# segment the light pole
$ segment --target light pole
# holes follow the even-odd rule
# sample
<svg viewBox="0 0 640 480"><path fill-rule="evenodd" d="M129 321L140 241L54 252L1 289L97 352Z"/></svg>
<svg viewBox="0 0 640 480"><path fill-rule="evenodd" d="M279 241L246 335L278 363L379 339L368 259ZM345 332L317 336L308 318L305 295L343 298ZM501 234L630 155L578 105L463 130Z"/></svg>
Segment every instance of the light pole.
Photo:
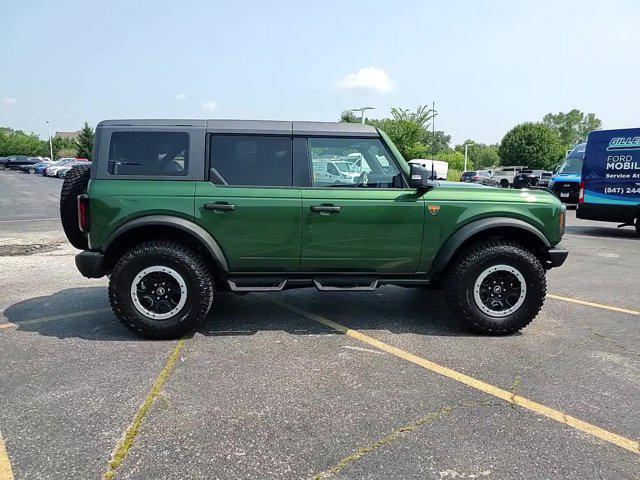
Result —
<svg viewBox="0 0 640 480"><path fill-rule="evenodd" d="M467 171L467 167L468 151L468 147L472 144L465 144L464 147L465 147L464 160L464 171Z"/></svg>
<svg viewBox="0 0 640 480"><path fill-rule="evenodd" d="M53 163L54 160L53 155L52 141L51 130L50 122L48 121L46 121L48 128L49 137L50 155L50 159Z"/></svg>
<svg viewBox="0 0 640 480"><path fill-rule="evenodd" d="M372 110L376 108L374 107L362 107L358 108L350 109L351 112L361 112L361 123L364 124L365 122L365 111L368 110Z"/></svg>

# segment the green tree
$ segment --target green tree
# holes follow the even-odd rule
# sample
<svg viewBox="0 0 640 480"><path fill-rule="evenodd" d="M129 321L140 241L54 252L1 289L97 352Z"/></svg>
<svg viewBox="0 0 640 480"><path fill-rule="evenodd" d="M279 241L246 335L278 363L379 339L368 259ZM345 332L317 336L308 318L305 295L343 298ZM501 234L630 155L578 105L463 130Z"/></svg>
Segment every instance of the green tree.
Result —
<svg viewBox="0 0 640 480"><path fill-rule="evenodd" d="M422 139L422 143L424 143L427 148L428 154L431 154L445 152L449 152L452 150L450 146L451 139L451 135L447 135L442 131L437 131L433 132L425 129Z"/></svg>
<svg viewBox="0 0 640 480"><path fill-rule="evenodd" d="M549 169L563 157L564 149L558 134L550 127L541 123L523 123L510 130L504 137L498 149L499 156L503 165L524 165L536 169Z"/></svg>
<svg viewBox="0 0 640 480"><path fill-rule="evenodd" d="M341 112L340 118L340 122L345 123L360 123L360 119L358 119L354 113L350 110L345 110Z"/></svg>
<svg viewBox="0 0 640 480"><path fill-rule="evenodd" d="M407 120L387 119L376 119L368 120L367 123L386 132L403 156L407 161L414 158L423 158L426 154L426 147L421 141L424 130L415 122Z"/></svg>
<svg viewBox="0 0 640 480"><path fill-rule="evenodd" d="M0 156L20 155L35 156L45 156L47 151L46 143L39 139L35 133L27 134L19 130L14 130L3 126L0 130Z"/></svg>
<svg viewBox="0 0 640 480"><path fill-rule="evenodd" d="M77 153L75 140L71 138L53 137L52 139L52 143L54 159L57 158L76 156L75 153ZM49 151L48 142L45 142L46 146L47 152ZM73 155L69 153L74 153Z"/></svg>
<svg viewBox="0 0 640 480"><path fill-rule="evenodd" d="M550 113L544 116L542 123L554 130L559 136L561 142L565 149L569 149L579 143L586 141L589 132L602 128L602 121L596 117L594 113L585 114L577 109L573 109L567 113L560 112L556 114Z"/></svg>
<svg viewBox="0 0 640 480"><path fill-rule="evenodd" d="M453 151L449 152L443 152L433 155L433 159L447 162L450 170L463 171L464 169L464 154L458 151ZM473 161L468 159L467 169L473 169L474 167Z"/></svg>
<svg viewBox="0 0 640 480"><path fill-rule="evenodd" d="M469 145L467 150L468 154L468 159L472 161L476 169L483 169L494 166L500 165L500 158L498 154L498 144L492 145L484 145L486 144L476 142L470 139L468 139L461 144L455 146L454 150L463 154L465 150L465 145Z"/></svg>
<svg viewBox="0 0 640 480"><path fill-rule="evenodd" d="M84 158L91 159L94 139L94 132L92 128L85 122L83 127L79 134L75 140L78 158Z"/></svg>
<svg viewBox="0 0 640 480"><path fill-rule="evenodd" d="M433 116L433 111L426 106L418 106L414 112L400 107L391 109L391 117L380 119L365 119L365 123L384 130L389 136L403 156L407 160L415 158L425 158L429 151L430 132L427 131ZM340 116L340 121L347 123L357 123L361 120L350 111L345 109ZM448 146L451 138L442 132L437 132L436 138L439 143L438 148L451 150Z"/></svg>
<svg viewBox="0 0 640 480"><path fill-rule="evenodd" d="M423 129L427 130L433 117L434 111L426 106L419 105L414 113L408 110L399 107L391 109L392 117L396 120L414 123Z"/></svg>

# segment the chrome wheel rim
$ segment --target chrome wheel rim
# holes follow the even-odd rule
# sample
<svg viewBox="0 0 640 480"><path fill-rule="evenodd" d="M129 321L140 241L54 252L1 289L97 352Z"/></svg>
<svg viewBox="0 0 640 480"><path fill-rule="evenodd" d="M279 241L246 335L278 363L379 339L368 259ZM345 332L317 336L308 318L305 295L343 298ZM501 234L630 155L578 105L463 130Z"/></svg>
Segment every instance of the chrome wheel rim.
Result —
<svg viewBox="0 0 640 480"><path fill-rule="evenodd" d="M156 320L165 320L174 316L181 311L187 301L187 286L182 276L174 270L165 266L153 266L144 269L135 276L130 289L131 298L136 309L146 317Z"/></svg>
<svg viewBox="0 0 640 480"><path fill-rule="evenodd" d="M483 271L478 277L475 282L473 291L475 303L482 312L492 317L505 317L517 311L523 305L526 295L526 283L522 274L515 268L511 266L502 264L490 267Z"/></svg>

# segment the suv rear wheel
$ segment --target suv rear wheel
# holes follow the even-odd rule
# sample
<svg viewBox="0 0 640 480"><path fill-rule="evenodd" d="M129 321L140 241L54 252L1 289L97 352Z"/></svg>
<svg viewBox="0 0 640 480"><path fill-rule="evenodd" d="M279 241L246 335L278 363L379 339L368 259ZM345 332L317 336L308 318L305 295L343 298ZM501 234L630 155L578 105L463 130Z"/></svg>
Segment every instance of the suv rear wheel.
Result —
<svg viewBox="0 0 640 480"><path fill-rule="evenodd" d="M112 272L109 285L109 296L112 308L119 320L128 328L147 337L154 338L177 338L194 329L206 316L212 304L214 291L212 278L204 260L197 252L177 243L160 241L146 243L132 248L119 259Z"/></svg>
<svg viewBox="0 0 640 480"><path fill-rule="evenodd" d="M542 306L546 293L546 284L545 271L538 259L529 251L514 242L496 241L481 244L464 252L451 268L445 282L445 296L451 311L470 328L481 333L492 334L509 334L519 331L533 320Z"/></svg>

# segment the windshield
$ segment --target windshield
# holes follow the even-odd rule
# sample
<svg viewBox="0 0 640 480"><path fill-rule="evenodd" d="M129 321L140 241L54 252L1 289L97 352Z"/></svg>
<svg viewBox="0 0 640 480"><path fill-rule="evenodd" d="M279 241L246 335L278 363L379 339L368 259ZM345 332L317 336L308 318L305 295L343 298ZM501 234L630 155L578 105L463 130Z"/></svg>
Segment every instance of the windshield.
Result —
<svg viewBox="0 0 640 480"><path fill-rule="evenodd" d="M586 148L586 144L582 143L584 144L579 144L575 146L571 152L567 155L567 159L579 158L580 159L584 158L584 156Z"/></svg>
<svg viewBox="0 0 640 480"><path fill-rule="evenodd" d="M337 161L335 162L334 162L336 166L341 172L352 173L359 173L359 171L358 166L354 163L353 163L346 161Z"/></svg>
<svg viewBox="0 0 640 480"><path fill-rule="evenodd" d="M560 174L577 174L581 173L583 164L583 158L582 157L578 158L567 158L563 164L562 164L557 173Z"/></svg>

